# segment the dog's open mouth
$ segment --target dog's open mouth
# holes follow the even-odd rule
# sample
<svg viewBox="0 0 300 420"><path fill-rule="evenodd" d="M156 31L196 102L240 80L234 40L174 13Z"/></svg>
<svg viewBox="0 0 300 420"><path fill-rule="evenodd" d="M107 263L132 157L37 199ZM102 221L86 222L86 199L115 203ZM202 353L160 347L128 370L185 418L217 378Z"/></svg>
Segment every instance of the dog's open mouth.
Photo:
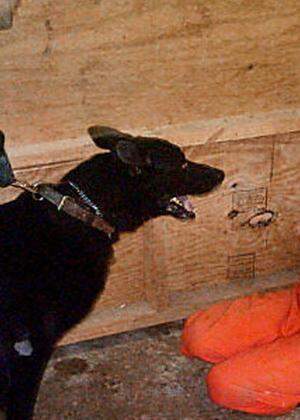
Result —
<svg viewBox="0 0 300 420"><path fill-rule="evenodd" d="M168 213L177 218L186 220L189 219L194 219L196 216L193 206L191 202L188 198L187 196L173 196L169 201L166 208L167 213Z"/></svg>

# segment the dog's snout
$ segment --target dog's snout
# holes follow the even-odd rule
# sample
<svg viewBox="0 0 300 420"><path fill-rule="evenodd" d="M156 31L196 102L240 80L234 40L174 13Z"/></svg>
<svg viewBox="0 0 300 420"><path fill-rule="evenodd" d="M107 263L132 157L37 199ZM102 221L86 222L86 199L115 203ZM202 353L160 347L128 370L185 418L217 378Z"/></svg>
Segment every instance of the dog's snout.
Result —
<svg viewBox="0 0 300 420"><path fill-rule="evenodd" d="M195 194L197 195L206 193L211 191L222 183L225 177L225 174L223 170L213 167L208 165L189 162L186 182L187 180L188 189L190 194Z"/></svg>
<svg viewBox="0 0 300 420"><path fill-rule="evenodd" d="M219 169L215 169L215 176L218 183L219 184L221 184L223 181L225 177L225 175L224 171L223 171Z"/></svg>
<svg viewBox="0 0 300 420"><path fill-rule="evenodd" d="M202 176L206 178L208 182L212 184L212 187L216 186L222 183L225 177L225 175L224 171L217 168L206 165L202 165Z"/></svg>

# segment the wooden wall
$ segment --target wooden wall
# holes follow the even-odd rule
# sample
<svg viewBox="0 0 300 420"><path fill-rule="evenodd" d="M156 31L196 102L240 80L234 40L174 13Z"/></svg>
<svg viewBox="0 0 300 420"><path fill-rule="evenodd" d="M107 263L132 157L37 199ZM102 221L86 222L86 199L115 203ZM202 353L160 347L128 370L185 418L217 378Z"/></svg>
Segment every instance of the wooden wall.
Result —
<svg viewBox="0 0 300 420"><path fill-rule="evenodd" d="M163 136L181 145L191 159L222 167L226 173L226 180L218 191L196 200L197 221L185 224L166 217L149 223L136 234L124 236L116 248L116 262L112 267L107 289L90 317L66 337L65 342L72 341L181 318L197 308L221 298L295 281L300 264L300 241L295 237L294 226L300 217L300 3L296 0L285 0L284 5L276 0L232 1L202 0L60 0L23 0L15 11L12 29L0 32L0 127L7 135L7 148L14 166L22 177L31 180L56 180L71 167L96 151L86 135L88 125L99 123L135 133ZM255 214L266 208L275 214L270 226L254 228L247 223ZM15 192L8 189L2 193L2 202L12 198Z"/></svg>

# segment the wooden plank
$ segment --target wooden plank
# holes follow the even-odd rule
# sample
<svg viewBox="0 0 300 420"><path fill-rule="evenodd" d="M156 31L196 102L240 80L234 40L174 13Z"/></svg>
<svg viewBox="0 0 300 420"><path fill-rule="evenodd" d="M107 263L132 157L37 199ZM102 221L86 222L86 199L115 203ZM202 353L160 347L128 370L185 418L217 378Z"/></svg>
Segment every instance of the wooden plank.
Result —
<svg viewBox="0 0 300 420"><path fill-rule="evenodd" d="M299 253L300 241L299 237L295 237L295 226L299 223L300 217L300 196L298 187L300 183L300 136L289 134L285 136L277 136L274 142L274 148L272 158L272 169L270 175L269 202L269 206L275 209L278 215L278 222L274 224L273 228L269 233L267 241L274 244L272 251L276 259L276 264L283 266L291 266L300 263Z"/></svg>
<svg viewBox="0 0 300 420"><path fill-rule="evenodd" d="M257 254L265 247L265 229L258 230L241 226L256 210L256 202L250 203L250 209L240 214L233 220L227 217L233 209L233 197L260 193L261 189L265 190L269 181L271 166L271 156L273 149L273 136L266 138L238 141L231 143L208 144L203 146L194 146L186 149L187 156L194 161L203 162L223 168L226 174L226 180L220 189L206 196L193 200L196 206L198 217L195 222L188 223L183 226L181 222L167 218L154 221L154 225L161 230L160 224L164 224L164 233L168 246L164 248L164 262L166 266L166 275L161 280L170 291L178 291L197 290L203 283L228 281L228 273L232 265L242 264L241 270L245 269L249 263L243 256L250 254L255 255L249 259L255 259ZM161 258L162 251L158 234L156 253ZM250 262L250 271L256 263L256 275L260 275L260 268L255 261Z"/></svg>
<svg viewBox="0 0 300 420"><path fill-rule="evenodd" d="M164 311L169 305L169 289L163 280L167 275L167 270L165 258L167 243L167 238L164 231L164 224L162 223L156 226L155 221L150 220L144 227L144 283L145 297L149 307L158 312Z"/></svg>
<svg viewBox="0 0 300 420"><path fill-rule="evenodd" d="M126 234L122 236L122 240L114 246L114 261L110 269L109 276L105 290L100 299L95 306L96 311L99 309L101 311L109 308L114 310L118 308L124 309L130 305L146 302L147 289L146 291L143 286L144 272L143 266L144 262L144 251L143 247L144 239L144 232L141 228L135 235Z"/></svg>
<svg viewBox="0 0 300 420"><path fill-rule="evenodd" d="M287 109L236 115L212 119L196 120L181 124L171 124L150 130L144 132L148 135L155 135L167 138L177 143L182 146L187 146L217 142L242 140L275 134L281 134L299 131L300 127L300 109L295 109L287 108Z"/></svg>
<svg viewBox="0 0 300 420"><path fill-rule="evenodd" d="M263 278L257 278L255 282L248 279L232 283L204 284L198 291L174 293L170 295L170 306L163 311L154 311L150 306L143 302L123 308L117 308L109 310L101 310L95 311L90 315L79 325L70 331L59 344L62 345L112 334L173 321L185 318L193 312L200 309L204 309L215 303L224 299L233 299L243 295L249 295L253 293L272 290L289 286L299 281L300 275L300 269L296 269L278 273L274 275Z"/></svg>
<svg viewBox="0 0 300 420"><path fill-rule="evenodd" d="M107 125L128 129L140 127L149 130L176 124L191 124L195 121L208 121L229 116L300 109L299 71L300 63L300 32L299 27L300 5L299 0L285 0L284 7L276 0L267 0L251 2L180 0L142 2L138 0L121 0L117 2L88 0L49 0L34 1L24 0L18 10L12 30L0 32L1 91L0 126L8 135L13 145L39 143L82 137L86 126L100 122ZM290 131L289 121L284 124L283 131Z"/></svg>
<svg viewBox="0 0 300 420"><path fill-rule="evenodd" d="M168 139L183 147L202 144L227 141L234 141L255 138L262 136L266 137L270 135L291 132L295 132L300 130L300 109L293 109L277 110L269 112L231 116L208 120L202 120L194 121L182 124L174 124L158 127L152 130L148 130L143 127L136 127L130 130L131 134L151 136L157 136ZM48 166L61 161L63 156L69 161L77 161L85 159L93 154L98 152L91 140L86 132L88 126L84 123L80 137L76 138L68 138L55 141L48 139L48 141L23 145L22 138L16 139L7 136L6 146L14 167L17 168L24 168L44 165ZM97 123L104 123L98 119ZM122 130L127 128L117 127Z"/></svg>

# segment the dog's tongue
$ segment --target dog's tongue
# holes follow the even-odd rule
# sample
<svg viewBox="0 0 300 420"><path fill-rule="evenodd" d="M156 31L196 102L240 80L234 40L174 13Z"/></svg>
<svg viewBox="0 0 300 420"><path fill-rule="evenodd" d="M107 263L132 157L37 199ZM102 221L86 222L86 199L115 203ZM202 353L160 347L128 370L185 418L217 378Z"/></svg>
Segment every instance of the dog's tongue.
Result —
<svg viewBox="0 0 300 420"><path fill-rule="evenodd" d="M180 201L182 206L183 206L185 210L189 212L194 213L194 208L191 202L188 198L187 196L181 196L177 197L179 201Z"/></svg>

